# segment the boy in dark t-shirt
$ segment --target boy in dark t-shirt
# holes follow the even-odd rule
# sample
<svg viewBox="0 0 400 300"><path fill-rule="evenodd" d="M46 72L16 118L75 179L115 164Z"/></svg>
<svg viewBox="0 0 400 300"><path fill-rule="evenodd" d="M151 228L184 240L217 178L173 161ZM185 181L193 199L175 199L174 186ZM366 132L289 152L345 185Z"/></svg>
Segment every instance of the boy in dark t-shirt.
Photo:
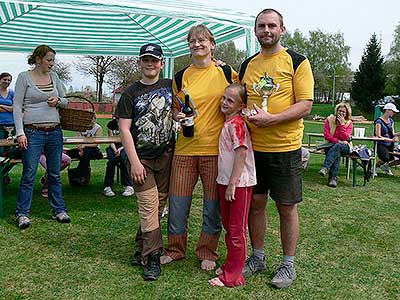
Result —
<svg viewBox="0 0 400 300"><path fill-rule="evenodd" d="M159 75L164 65L162 48L155 44L146 44L140 48L139 65L142 75L141 80L137 81L125 90L120 99L116 111L116 115L119 119L120 135L130 165L128 170L133 180L134 189L136 193L140 219L140 225L136 237L136 250L131 261L132 265L144 265L144 280L156 280L161 272L159 259L163 246L160 222L161 214L167 200L171 160L173 152L174 137L172 115L172 81L168 79L160 79Z"/></svg>

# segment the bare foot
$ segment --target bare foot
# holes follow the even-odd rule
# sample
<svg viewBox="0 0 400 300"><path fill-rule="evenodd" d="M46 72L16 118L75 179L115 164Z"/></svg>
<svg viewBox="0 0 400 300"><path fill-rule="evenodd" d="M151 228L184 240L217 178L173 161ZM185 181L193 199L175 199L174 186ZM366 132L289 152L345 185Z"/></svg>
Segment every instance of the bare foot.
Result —
<svg viewBox="0 0 400 300"><path fill-rule="evenodd" d="M164 255L160 257L160 263L163 264L167 264L172 262L173 260L170 256L166 255Z"/></svg>
<svg viewBox="0 0 400 300"><path fill-rule="evenodd" d="M210 285L219 287L223 287L225 286L220 280L218 277L214 277L216 278L211 279L208 281Z"/></svg>
<svg viewBox="0 0 400 300"><path fill-rule="evenodd" d="M202 260L201 264L201 268L202 270L206 270L208 271L212 270L216 267L216 263L215 262L210 260L205 259L203 260Z"/></svg>
<svg viewBox="0 0 400 300"><path fill-rule="evenodd" d="M221 268L217 268L215 272L216 275L218 276L223 274L223 270Z"/></svg>

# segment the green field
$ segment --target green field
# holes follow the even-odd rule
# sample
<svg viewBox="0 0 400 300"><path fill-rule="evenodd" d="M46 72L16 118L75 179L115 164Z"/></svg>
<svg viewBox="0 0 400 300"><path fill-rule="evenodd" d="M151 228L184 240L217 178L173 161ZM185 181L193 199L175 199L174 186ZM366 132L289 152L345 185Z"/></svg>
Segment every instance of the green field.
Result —
<svg viewBox="0 0 400 300"><path fill-rule="evenodd" d="M107 198L102 195L105 160L92 162L92 181L88 187L77 188L68 186L66 171L62 173L64 185L64 194L72 220L72 224L60 224L50 220L51 212L47 200L41 197L38 180L43 171L39 169L31 212L33 226L23 231L16 228L13 217L21 167L17 166L11 172L12 183L5 188L5 217L0 223L0 300L23 299L43 300L64 299L100 300L105 299L224 299L289 299L350 299L361 300L400 299L400 203L398 193L400 181L400 170L394 169L394 178L381 174L364 187L360 186L353 188L351 180L345 180L345 167L341 165L338 188L333 189L326 186L326 178L321 178L317 173L323 159L323 155L312 155L309 167L304 173L304 202L299 205L301 232L296 259L298 278L294 286L286 290L277 290L270 287L269 283L280 260L279 220L275 206L271 200L268 206L269 228L267 233L265 249L268 256L267 270L247 280L245 287L231 289L211 287L206 281L214 276L212 272L202 272L193 251L201 228L201 187L196 187L190 221L188 254L186 259L164 267L160 279L156 282L143 282L141 269L130 267L129 259L134 250L134 238L138 222L138 215L135 197L125 198L121 196L122 187L116 187L119 196ZM322 122L306 122L305 130L309 132L322 132ZM220 264L226 256L226 249L222 237L219 244ZM163 218L162 225L165 237L167 220ZM359 180L358 184L362 183L361 170ZM104 125L106 120L99 120Z"/></svg>

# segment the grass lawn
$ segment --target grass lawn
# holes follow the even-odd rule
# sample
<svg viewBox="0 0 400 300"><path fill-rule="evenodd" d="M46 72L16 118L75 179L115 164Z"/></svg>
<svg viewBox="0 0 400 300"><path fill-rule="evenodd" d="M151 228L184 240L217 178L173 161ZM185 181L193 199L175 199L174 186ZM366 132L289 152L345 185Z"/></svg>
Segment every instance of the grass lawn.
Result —
<svg viewBox="0 0 400 300"><path fill-rule="evenodd" d="M13 217L21 167L17 166L11 171L12 183L7 186L5 194L5 217L0 223L0 300L21 299L45 300L50 299L220 299L358 299L400 299L400 203L398 195L400 180L400 169L394 169L394 178L381 174L365 187L359 186L353 189L351 180L345 180L345 167L341 165L338 189L326 187L326 178L321 178L317 173L323 159L323 155L312 155L309 167L304 173L304 202L299 205L301 232L296 259L298 278L293 288L282 290L272 289L269 284L281 256L278 215L274 203L270 201L268 207L269 222L265 248L268 257L267 270L247 280L246 286L234 289L210 287L207 282L214 273L201 271L193 251L201 228L202 193L200 187L196 188L191 212L188 253L186 259L164 267L160 279L156 282L144 282L141 276L142 270L130 266L129 259L134 250L134 238L138 222L138 215L135 197L125 198L121 196L122 187L116 187L117 197L107 198L102 195L102 187L105 168L105 160L92 162L92 181L89 187L81 188L70 187L67 182L67 174L63 171L64 194L72 220L72 224L59 224L50 220L50 207L47 201L41 197L38 180L44 171L39 168L31 212L32 226L23 232L16 228ZM322 123L307 122L305 131L321 132ZM220 262L224 260L226 251L222 237L219 246ZM162 224L165 237L167 220L163 218ZM362 178L360 170L359 185Z"/></svg>

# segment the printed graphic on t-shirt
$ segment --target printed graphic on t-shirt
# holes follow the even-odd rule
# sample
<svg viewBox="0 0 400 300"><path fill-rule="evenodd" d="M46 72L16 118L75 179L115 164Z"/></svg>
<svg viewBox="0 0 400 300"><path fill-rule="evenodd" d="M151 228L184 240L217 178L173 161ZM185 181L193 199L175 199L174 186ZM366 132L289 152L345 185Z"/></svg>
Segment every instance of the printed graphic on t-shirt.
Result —
<svg viewBox="0 0 400 300"><path fill-rule="evenodd" d="M137 149L144 148L150 144L153 145L161 145L168 142L171 136L171 112L172 96L171 89L165 88L161 88L141 95L134 100L135 104L136 113L133 121L136 128L137 128L136 139L136 145Z"/></svg>

